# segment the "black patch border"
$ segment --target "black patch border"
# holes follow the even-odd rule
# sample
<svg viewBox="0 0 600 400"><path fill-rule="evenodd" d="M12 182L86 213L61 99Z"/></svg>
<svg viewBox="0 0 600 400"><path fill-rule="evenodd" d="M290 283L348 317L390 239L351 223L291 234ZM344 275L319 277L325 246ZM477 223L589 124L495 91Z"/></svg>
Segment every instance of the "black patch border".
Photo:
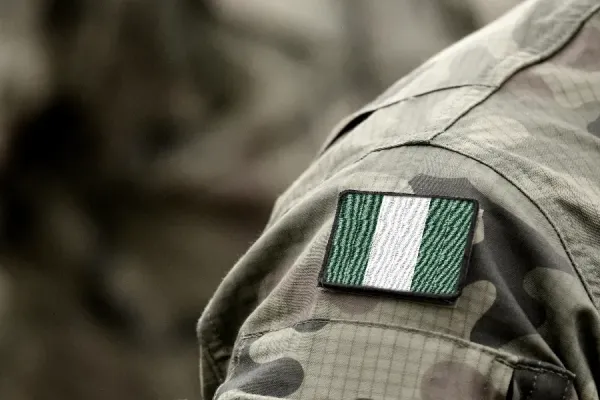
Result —
<svg viewBox="0 0 600 400"><path fill-rule="evenodd" d="M404 299L409 299L430 302L450 304L454 304L462 293L469 267L469 263L473 246L473 242L479 211L479 202L475 199L445 196L431 196L393 192L368 191L350 189L339 192L334 221L330 232L325 255L318 278L318 286L327 289L338 291L351 292L359 294L382 295ZM463 255L463 261L460 270L460 274L453 293L445 295L438 295L399 291L364 286L339 284L327 282L324 278L326 269L331 253L334 235L337 229L341 207L341 201L347 194L359 194L422 198L466 201L472 203L474 207L466 244Z"/></svg>

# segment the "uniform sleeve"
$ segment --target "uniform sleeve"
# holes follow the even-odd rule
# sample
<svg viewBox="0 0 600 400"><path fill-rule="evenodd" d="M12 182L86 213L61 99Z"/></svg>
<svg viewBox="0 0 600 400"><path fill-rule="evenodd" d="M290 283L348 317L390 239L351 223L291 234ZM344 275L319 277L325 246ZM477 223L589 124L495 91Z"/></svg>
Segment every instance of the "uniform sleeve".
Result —
<svg viewBox="0 0 600 400"><path fill-rule="evenodd" d="M589 325L598 324L597 315L554 230L539 208L518 188L485 165L447 149L424 144L399 146L354 157L342 157L335 151L327 153L308 170L278 202L269 226L225 279L198 324L202 349L201 370L204 397L222 399L537 399L551 400L585 398L586 382L592 382L593 356L586 344L594 341ZM467 268L458 297L449 303L376 291L368 293L351 287L325 288L318 284L341 208L340 196L350 190L378 194L475 200L478 205ZM398 219L393 219L387 233L377 239L386 259L405 260L410 254L410 243L390 240ZM371 269L373 279L398 281L405 278L389 277L389 270ZM455 255L432 249L431 254L449 258L441 265L450 265ZM353 240L361 240L370 234L367 223ZM438 278L425 274L422 278L426 285ZM357 259L370 256L368 249L357 253ZM574 371L584 376L574 385ZM451 239L457 232L444 233ZM414 219L417 211L406 214Z"/></svg>

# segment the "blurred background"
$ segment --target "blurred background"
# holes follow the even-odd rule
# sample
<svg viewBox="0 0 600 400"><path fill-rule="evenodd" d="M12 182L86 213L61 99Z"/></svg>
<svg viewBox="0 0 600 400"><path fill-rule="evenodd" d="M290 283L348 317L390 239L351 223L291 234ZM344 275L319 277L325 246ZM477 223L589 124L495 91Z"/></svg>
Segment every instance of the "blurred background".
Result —
<svg viewBox="0 0 600 400"><path fill-rule="evenodd" d="M334 124L439 50L499 16L519 0L0 0L0 399L166 399L199 399L195 322L219 281L261 231L275 198L305 168Z"/></svg>

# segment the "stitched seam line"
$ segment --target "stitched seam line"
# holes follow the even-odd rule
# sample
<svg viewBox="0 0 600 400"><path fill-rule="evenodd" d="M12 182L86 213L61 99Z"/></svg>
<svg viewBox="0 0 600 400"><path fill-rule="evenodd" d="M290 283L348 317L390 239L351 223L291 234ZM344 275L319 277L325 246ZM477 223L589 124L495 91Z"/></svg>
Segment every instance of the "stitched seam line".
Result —
<svg viewBox="0 0 600 400"><path fill-rule="evenodd" d="M218 374L216 374L217 378L222 381L224 379L224 375L220 368L218 363L213 355L211 348L222 349L224 347L214 342L209 342L201 338L199 340L200 345L203 347L202 351L206 356L210 360Z"/></svg>
<svg viewBox="0 0 600 400"><path fill-rule="evenodd" d="M202 315L197 323L196 329L196 333L200 343L205 345L207 354L210 355L211 359L216 362L212 355L212 351L211 347L214 347L218 349L224 347L222 343L218 343L218 339L216 342L214 339L219 337L219 335L212 318L205 317ZM208 325L207 327L210 332L210 335L212 340L208 341L204 339L203 330L203 322L204 326ZM209 303L205 310L209 310L210 303ZM202 320L206 319L206 321Z"/></svg>
<svg viewBox="0 0 600 400"><path fill-rule="evenodd" d="M463 156L479 163L485 166L493 171L516 189L536 207L544 217L551 227L557 236L566 255L572 267L583 286L590 300L597 309L598 305L593 296L587 283L575 261L573 256L566 244L566 241L558 229L557 224L553 221L545 210L525 191L507 176L497 169L480 159L453 148L438 143L434 143L423 141L419 142L411 142L389 145L384 147L380 147L367 153L349 167L353 166L368 156L378 152L410 146L432 147L442 149ZM295 202L282 215L288 212L297 202ZM314 190L316 190L325 183L323 182L317 186Z"/></svg>
<svg viewBox="0 0 600 400"><path fill-rule="evenodd" d="M565 379L565 388L563 393L562 400L566 400L567 395L569 386L570 386L571 381L569 379Z"/></svg>
<svg viewBox="0 0 600 400"><path fill-rule="evenodd" d="M468 105L465 109L460 112L441 129L432 132L432 136L428 140L433 140L439 137L445 133L455 124L461 119L478 106L484 102L511 79L516 73L541 63L564 49L576 36L587 21L596 13L600 10L600 3L590 8L578 22L576 28L567 33L559 40L557 45L544 52L539 53L538 56L528 61L519 64L496 85L474 84L457 85L457 88L464 87L487 87L493 89L488 93L484 94L481 98ZM317 154L318 157L322 156L325 151L330 148L334 141L338 139L344 128L356 118L367 113L371 113L389 106L420 96L418 95L387 104L376 106L371 110L368 106L345 123L333 137L326 139L325 143ZM353 162L347 165L348 168L353 166L371 153L382 150L380 147L373 149L369 149L367 153ZM298 201L296 201L276 215L274 210L272 217L285 215ZM421 95L427 95L442 90L455 88L451 86L428 92ZM317 185L315 189L322 185L331 175ZM400 147L402 144L392 145L386 148ZM532 50L530 47L525 50ZM422 133L428 133L427 130ZM586 290L589 292L586 284Z"/></svg>
<svg viewBox="0 0 600 400"><path fill-rule="evenodd" d="M410 96L404 96L395 100L393 95L388 99L379 103L376 99L374 101L355 113L348 117L345 123L339 128L335 129L334 133L327 137L316 156L320 156L333 146L333 144L348 132L347 128L354 121L359 118L386 108L391 106L398 105L411 100L444 91L476 87L494 89L489 93L493 93L498 87L498 85L481 83L466 83L462 84L458 84L442 86ZM483 100L479 100L467 106L466 112L487 98L489 94L484 96Z"/></svg>
<svg viewBox="0 0 600 400"><path fill-rule="evenodd" d="M430 337L447 339L447 340L455 342L462 347L469 348L477 348L481 346L475 343L456 337L437 332L431 332L412 327L379 323L349 320L320 318L312 318L273 330L265 330L258 332L250 333L243 335L243 340L263 336L266 334L290 328L294 328L310 322L324 322L328 324L335 324L368 327L394 330L411 332L421 334ZM481 352L486 352L495 357L499 356L498 354L485 348L481 348Z"/></svg>
<svg viewBox="0 0 600 400"><path fill-rule="evenodd" d="M525 370L538 373L551 374L558 376L569 381L576 376L569 371L565 370L563 372L553 369L541 367L534 367L526 365L521 364L518 362L515 363L507 362L503 359L499 358L497 361L505 365L517 370ZM552 367L557 368L556 365Z"/></svg>
<svg viewBox="0 0 600 400"><path fill-rule="evenodd" d="M202 349L202 354L203 354L208 366L210 367L211 371L215 377L216 377L219 382L223 382L224 379L217 367L217 366L212 356L207 350L208 349Z"/></svg>
<svg viewBox="0 0 600 400"><path fill-rule="evenodd" d="M307 323L316 322L325 322L328 324L334 324L359 326L386 329L414 333L424 336L439 339L443 339L452 342L458 346L465 349L473 349L491 356L497 361L514 369L520 369L553 374L570 380L570 371L561 372L541 367L533 367L519 364L519 362L509 360L510 357L516 357L509 354L504 355L484 346L477 343L468 341L464 339L449 335L437 332L432 332L412 327L357 321L337 319L312 318L276 329L259 331L242 335L240 341L240 346L244 343L253 338L264 336L266 334L296 327ZM236 351L239 355L240 348Z"/></svg>
<svg viewBox="0 0 600 400"><path fill-rule="evenodd" d="M525 70L543 62L562 51L577 35L585 24L594 14L600 10L600 3L590 8L578 22L575 28L568 32L557 41L557 45L545 51L541 52L535 57L514 67L510 73L506 74L504 78L486 95L481 99L475 102L463 112L459 114L443 128L428 140L433 140L446 132L451 127L467 114L478 106L484 102L501 88L516 74L521 71ZM535 50L528 46L524 51ZM545 41L550 35L546 35L543 40Z"/></svg>
<svg viewBox="0 0 600 400"><path fill-rule="evenodd" d="M307 323L318 322L324 322L328 324L334 324L358 326L387 329L399 331L415 333L432 338L443 339L454 343L458 346L465 349L473 349L494 357L494 360L513 369L527 370L538 373L545 373L559 376L569 381L575 376L569 370L560 371L542 367L536 367L520 364L520 361L512 361L507 358L516 356L500 354L493 349L484 346L477 343L468 341L457 337L437 332L432 332L411 327L378 323L337 319L316 318L308 319L276 329L268 330L245 334L241 336L239 346L236 352L234 364L236 364L243 345L252 338L257 338L273 332L296 327ZM553 365L552 368L559 368Z"/></svg>
<svg viewBox="0 0 600 400"><path fill-rule="evenodd" d="M248 340L246 339L240 339L238 344L237 345L237 349L235 350L231 360L231 372L230 370L232 377L235 373L235 371L239 366L239 362L241 355L242 352ZM223 379L219 382L221 383L215 392L216 393L218 392L221 386L225 383Z"/></svg>
<svg viewBox="0 0 600 400"><path fill-rule="evenodd" d="M486 380L483 387L483 395L487 398L489 397L490 383L491 376L492 376L495 369L496 363L496 356L490 365L489 373L487 375Z"/></svg>
<svg viewBox="0 0 600 400"><path fill-rule="evenodd" d="M531 400L532 397L536 389L537 383L538 378L540 374L538 372L534 377L532 387L527 397L526 396L526 400Z"/></svg>
<svg viewBox="0 0 600 400"><path fill-rule="evenodd" d="M594 298L588 285L579 268L575 262L573 255L567 246L566 241L558 229L557 224L553 221L545 210L525 191L507 176L497 169L478 158L438 143L432 143L424 141L409 142L379 147L366 153L353 163L345 167L340 171L336 175L341 173L347 169L351 168L367 157L378 152L412 146L431 147L442 149L457 154L475 161L489 168L515 188L537 208L549 224L557 236L566 255L572 267L584 288L589 299L596 308L599 306ZM279 214L278 219L284 216L306 196L319 190L327 181L323 181L308 192L302 198L295 201Z"/></svg>
<svg viewBox="0 0 600 400"><path fill-rule="evenodd" d="M596 302L585 280L570 251L567 246L566 241L558 228L556 223L552 220L547 212L524 190L514 182L510 178L494 167L486 163L482 160L456 149L450 148L440 144L429 143L428 145L424 145L423 147L430 146L443 149L463 156L475 161L489 168L504 179L526 197L530 202L533 205L537 208L547 221L557 236L573 269L577 275L585 290L591 302L597 307Z"/></svg>
<svg viewBox="0 0 600 400"><path fill-rule="evenodd" d="M590 8L578 22L576 27L565 34L556 41L556 45L544 51L540 52L534 57L526 61L519 63L496 84L477 83L450 85L433 89L428 91L389 102L385 101L378 105L376 101L359 111L352 117L330 137L329 136L318 152L319 156L329 149L345 132L344 130L352 121L361 116L390 106L399 104L409 99L424 96L444 90L455 89L465 87L487 87L492 89L489 93L485 94L481 99L475 101L462 111L443 128L436 133L429 139L431 140L443 134L453 125L473 109L485 101L503 86L516 74L521 71L536 65L548 59L563 50L575 37L579 32L585 23L600 9L600 4ZM509 55L507 57L513 56L516 54L530 52L536 49L530 46L520 51ZM544 36L540 41L543 42L550 38L549 34Z"/></svg>

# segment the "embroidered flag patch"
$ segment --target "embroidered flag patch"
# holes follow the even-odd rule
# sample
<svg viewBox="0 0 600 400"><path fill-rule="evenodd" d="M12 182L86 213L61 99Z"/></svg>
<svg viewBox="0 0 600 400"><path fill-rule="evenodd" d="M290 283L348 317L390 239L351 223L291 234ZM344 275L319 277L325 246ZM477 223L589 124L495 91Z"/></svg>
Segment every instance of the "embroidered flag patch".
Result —
<svg viewBox="0 0 600 400"><path fill-rule="evenodd" d="M429 197L391 193L345 191L340 195L336 215L319 281L322 287L366 291L383 292L432 300L453 301L459 296L462 282L466 273L478 208L476 200L455 198Z"/></svg>

